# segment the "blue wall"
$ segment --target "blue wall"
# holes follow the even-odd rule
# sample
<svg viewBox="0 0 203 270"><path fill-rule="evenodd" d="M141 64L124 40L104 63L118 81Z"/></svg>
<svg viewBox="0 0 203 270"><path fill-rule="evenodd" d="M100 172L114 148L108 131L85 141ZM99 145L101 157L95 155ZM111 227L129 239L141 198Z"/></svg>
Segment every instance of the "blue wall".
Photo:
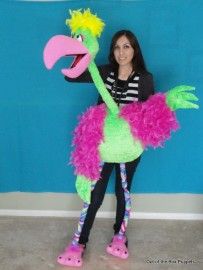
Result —
<svg viewBox="0 0 203 270"><path fill-rule="evenodd" d="M12 191L39 192L49 191L56 192L75 192L75 178L72 167L67 165L70 156L72 132L77 122L77 116L96 101L97 93L93 85L66 83L59 69L67 65L67 60L63 59L50 71L46 70L43 64L42 55L43 49L49 38L56 34L69 34L69 30L65 25L65 20L68 16L68 10L89 7L101 17L106 23L106 27L100 39L100 51L96 60L97 64L106 63L110 39L115 31L125 28L131 29L139 39L148 68L153 74L157 91L165 91L179 84L195 85L201 102L203 98L202 76L203 72L203 34L202 30L203 20L203 1L199 0L192 1L186 0L123 1L88 1L32 2L6 1L0 2L0 122L0 192ZM203 157L202 130L202 107L198 110L178 111L177 115L182 128L165 144L165 148L156 150L150 149L144 154L133 183L133 192L146 193L156 192L173 193L179 192L196 193L203 193L202 174ZM107 191L114 192L113 176Z"/></svg>

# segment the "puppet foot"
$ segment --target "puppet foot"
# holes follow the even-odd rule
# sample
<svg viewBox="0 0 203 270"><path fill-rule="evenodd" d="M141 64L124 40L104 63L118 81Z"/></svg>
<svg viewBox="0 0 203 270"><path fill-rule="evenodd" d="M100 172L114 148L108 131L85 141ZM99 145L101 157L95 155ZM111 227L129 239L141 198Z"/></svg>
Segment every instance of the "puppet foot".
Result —
<svg viewBox="0 0 203 270"><path fill-rule="evenodd" d="M110 244L108 245L106 249L107 253L108 253L114 256L118 257L122 259L127 259L129 255L127 246L128 244L128 242L126 236L123 236L115 235L112 240Z"/></svg>
<svg viewBox="0 0 203 270"><path fill-rule="evenodd" d="M67 246L63 253L62 253L58 256L57 261L59 264L69 266L78 267L82 266L83 262L82 258L85 250L86 246L82 244L75 245L69 244L71 245Z"/></svg>

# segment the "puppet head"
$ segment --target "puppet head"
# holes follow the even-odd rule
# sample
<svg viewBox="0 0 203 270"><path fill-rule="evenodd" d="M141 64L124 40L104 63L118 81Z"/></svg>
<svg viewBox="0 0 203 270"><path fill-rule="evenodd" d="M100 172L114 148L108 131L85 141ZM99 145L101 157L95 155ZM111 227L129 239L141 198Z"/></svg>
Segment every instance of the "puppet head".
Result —
<svg viewBox="0 0 203 270"><path fill-rule="evenodd" d="M95 15L91 13L90 9L82 11L80 10L70 11L71 18L66 20L66 25L70 27L71 32L72 36L70 37L63 35L57 35L51 38L46 45L44 51L44 61L47 68L51 69L54 65L61 57L68 56L74 56L73 62L69 68L65 68L61 70L64 75L71 78L75 78L79 76L86 70L88 66L94 59L99 49L97 38L100 36L104 26L104 22L99 18Z"/></svg>

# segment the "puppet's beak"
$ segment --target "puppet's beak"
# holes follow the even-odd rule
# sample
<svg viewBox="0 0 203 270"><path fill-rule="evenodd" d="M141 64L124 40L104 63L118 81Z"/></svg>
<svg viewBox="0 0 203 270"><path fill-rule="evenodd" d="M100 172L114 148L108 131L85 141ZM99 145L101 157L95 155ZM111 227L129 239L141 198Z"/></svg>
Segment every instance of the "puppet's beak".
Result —
<svg viewBox="0 0 203 270"><path fill-rule="evenodd" d="M44 54L43 52L45 67L46 65L47 69L51 69L57 61L61 58L65 56L75 56L74 60L70 68L65 68L60 71L66 76L71 78L75 78L81 75L87 68L91 60L91 56L88 50L83 44L83 43L77 40L67 36L63 35L57 35L53 37L47 42L47 43L44 49Z"/></svg>

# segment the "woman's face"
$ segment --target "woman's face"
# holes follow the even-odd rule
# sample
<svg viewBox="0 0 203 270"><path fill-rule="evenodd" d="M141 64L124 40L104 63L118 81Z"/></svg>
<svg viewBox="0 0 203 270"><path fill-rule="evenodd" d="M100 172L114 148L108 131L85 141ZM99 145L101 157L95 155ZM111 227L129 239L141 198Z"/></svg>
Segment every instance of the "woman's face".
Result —
<svg viewBox="0 0 203 270"><path fill-rule="evenodd" d="M134 54L134 50L131 45L130 42L125 35L124 35L119 38L118 39L115 45L114 50L114 55L115 59L119 66L132 66L132 61Z"/></svg>

